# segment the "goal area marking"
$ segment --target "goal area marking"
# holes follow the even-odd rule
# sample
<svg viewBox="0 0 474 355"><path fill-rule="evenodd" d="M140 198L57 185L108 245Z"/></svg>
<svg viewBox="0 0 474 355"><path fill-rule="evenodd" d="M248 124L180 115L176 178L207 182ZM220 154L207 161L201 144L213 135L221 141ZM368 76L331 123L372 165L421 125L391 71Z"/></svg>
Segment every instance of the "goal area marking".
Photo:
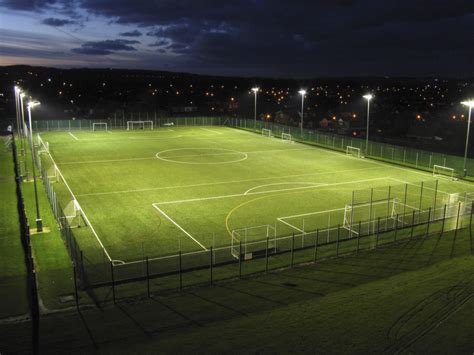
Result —
<svg viewBox="0 0 474 355"><path fill-rule="evenodd" d="M127 121L127 130L134 130L136 125L140 126L137 128L145 130L144 129L148 128L152 130L153 130L153 121L149 120L139 120L135 121Z"/></svg>

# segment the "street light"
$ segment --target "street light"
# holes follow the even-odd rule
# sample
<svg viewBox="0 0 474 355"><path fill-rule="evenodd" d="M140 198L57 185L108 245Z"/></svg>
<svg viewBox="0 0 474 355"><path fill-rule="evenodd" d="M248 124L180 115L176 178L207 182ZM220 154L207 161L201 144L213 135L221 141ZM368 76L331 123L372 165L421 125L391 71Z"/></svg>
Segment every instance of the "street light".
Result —
<svg viewBox="0 0 474 355"><path fill-rule="evenodd" d="M301 95L302 99L301 106L301 120L300 124L301 140L303 136L303 128L304 110L304 99L306 94L306 90L302 89L297 92Z"/></svg>
<svg viewBox="0 0 474 355"><path fill-rule="evenodd" d="M366 138L366 144L365 153L366 157L368 155L369 137L369 127L370 101L373 97L373 95L369 94L367 94L362 97L367 100L367 119Z"/></svg>
<svg viewBox="0 0 474 355"><path fill-rule="evenodd" d="M257 94L259 90L259 87L255 87L251 89L254 93L255 97L254 104L254 130L256 130L257 118Z"/></svg>
<svg viewBox="0 0 474 355"><path fill-rule="evenodd" d="M34 147L32 139L33 133L32 128L31 109L36 106L40 104L38 101L32 101L27 104L28 119L29 125L29 137L31 150L32 160L32 171L34 183L35 200L36 208L36 220L37 232L42 232L43 228L42 225L42 221L40 216L37 187L35 169L36 155L35 157Z"/></svg>
<svg viewBox="0 0 474 355"><path fill-rule="evenodd" d="M461 104L469 107L468 122L467 127L467 131L465 147L464 162L463 170L464 176L464 178L467 174L467 156L469 140L470 131L471 115L472 108L474 107L474 100L468 100L470 101L465 101L461 102Z"/></svg>

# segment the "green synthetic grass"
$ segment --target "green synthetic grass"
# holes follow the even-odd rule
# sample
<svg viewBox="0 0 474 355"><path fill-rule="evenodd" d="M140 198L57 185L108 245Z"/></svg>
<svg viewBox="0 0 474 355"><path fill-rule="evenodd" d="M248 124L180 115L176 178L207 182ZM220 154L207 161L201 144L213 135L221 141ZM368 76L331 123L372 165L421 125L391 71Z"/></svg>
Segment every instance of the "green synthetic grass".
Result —
<svg viewBox="0 0 474 355"><path fill-rule="evenodd" d="M0 300L0 318L17 315L26 314L28 311L26 270L24 253L20 237L19 219L17 207L17 203L15 177L13 166L13 159L11 150L5 148L3 144L3 140L0 140L0 206Z"/></svg>
<svg viewBox="0 0 474 355"><path fill-rule="evenodd" d="M210 127L185 127L162 128L152 131L129 131L98 132L82 131L41 133L42 140L49 143L51 154L97 233L98 240L88 227L73 229L87 258L106 260L100 242L113 260L130 261L167 254L176 254L180 249L184 252L203 250L211 246L230 245L230 232L235 229L260 225L276 225L278 235L288 235L296 230L276 220L281 217L339 209L330 224L343 224L343 207L351 201L352 191L372 188L376 191L383 191L389 185L400 185L405 182L416 184L425 180L432 188L434 180L431 174L367 159L358 159L341 153L297 143L293 144L235 129L214 126ZM440 193L438 199L443 200L447 193L461 192L473 189L473 185L465 182L440 179L439 184ZM63 208L72 199L64 183L57 183L52 185ZM314 230L328 221L315 218L305 220L305 230ZM248 238L265 239L265 232L258 230ZM418 188L411 184L408 194L417 198ZM51 166L51 161L46 154L42 154L44 166ZM302 227L301 217L294 217L292 224Z"/></svg>

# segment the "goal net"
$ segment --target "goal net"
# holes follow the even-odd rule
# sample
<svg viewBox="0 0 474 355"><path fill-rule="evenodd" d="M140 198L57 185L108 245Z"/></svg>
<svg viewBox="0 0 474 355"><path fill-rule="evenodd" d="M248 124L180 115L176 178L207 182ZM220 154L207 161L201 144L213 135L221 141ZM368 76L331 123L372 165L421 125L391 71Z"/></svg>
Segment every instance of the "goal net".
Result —
<svg viewBox="0 0 474 355"><path fill-rule="evenodd" d="M261 132L262 133L262 137L263 136L271 137L272 135L272 131L269 129L267 129L263 128Z"/></svg>
<svg viewBox="0 0 474 355"><path fill-rule="evenodd" d="M149 129L153 130L153 121L143 121L139 120L141 121L127 121L127 130L142 130Z"/></svg>
<svg viewBox="0 0 474 355"><path fill-rule="evenodd" d="M108 129L107 123L93 123L92 126L92 130L95 131L107 131Z"/></svg>
<svg viewBox="0 0 474 355"><path fill-rule="evenodd" d="M64 217L67 221L70 228L80 227L81 226L82 216L82 210L78 202L74 199L67 204L63 211L64 213ZM82 225L86 225L84 221Z"/></svg>
<svg viewBox="0 0 474 355"><path fill-rule="evenodd" d="M290 142L292 143L294 142L292 138L291 134L287 133L282 133L281 135L281 139L284 141Z"/></svg>
<svg viewBox="0 0 474 355"><path fill-rule="evenodd" d="M262 225L249 227L232 230L231 239L231 255L237 259L247 259L252 257L252 253L257 253L261 251L265 251L267 247L273 251L276 251L276 227L272 225Z"/></svg>
<svg viewBox="0 0 474 355"><path fill-rule="evenodd" d="M457 179L455 177L455 170L452 168L451 168L444 166L438 165L434 165L433 168L433 176L436 177L445 177L453 180Z"/></svg>
<svg viewBox="0 0 474 355"><path fill-rule="evenodd" d="M361 152L360 148L349 146L347 146L346 149L346 153L347 155L351 155L360 158L361 156Z"/></svg>

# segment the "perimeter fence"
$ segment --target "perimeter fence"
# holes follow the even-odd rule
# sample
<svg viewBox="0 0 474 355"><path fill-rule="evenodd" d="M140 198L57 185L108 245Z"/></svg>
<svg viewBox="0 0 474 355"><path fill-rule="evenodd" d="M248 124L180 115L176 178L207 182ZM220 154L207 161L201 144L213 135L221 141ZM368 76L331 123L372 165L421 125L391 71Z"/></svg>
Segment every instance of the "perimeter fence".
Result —
<svg viewBox="0 0 474 355"><path fill-rule="evenodd" d="M262 129L270 129L274 137L281 137L282 133L290 134L294 140L315 145L342 152L346 152L347 146L359 149L367 157L432 172L435 165L452 169L457 177L463 177L464 159L460 156L439 153L369 140L368 150L366 152L366 143L365 139L315 130L284 125L266 121L227 117L207 117L202 116L190 117L158 117L154 114L145 113L141 114L131 113L126 116L116 116L106 119L49 120L37 120L33 122L35 131L55 131L92 130L94 123L107 123L109 129L127 129L127 121L139 120L144 121L152 121L155 127L167 127L174 126L178 127L197 126L230 126L260 133ZM474 178L474 159L467 159L467 165L466 178Z"/></svg>

